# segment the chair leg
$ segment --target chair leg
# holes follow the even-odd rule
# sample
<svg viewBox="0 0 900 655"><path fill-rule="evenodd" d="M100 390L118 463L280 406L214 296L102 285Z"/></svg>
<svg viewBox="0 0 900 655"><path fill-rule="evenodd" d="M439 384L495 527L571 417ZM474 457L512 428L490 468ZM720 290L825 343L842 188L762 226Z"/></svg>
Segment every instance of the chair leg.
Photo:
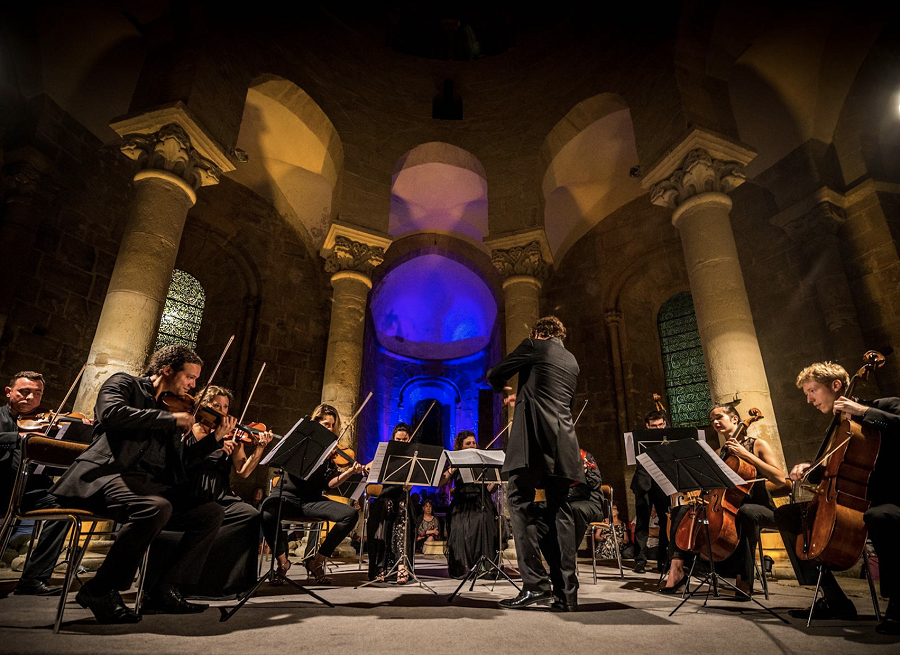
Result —
<svg viewBox="0 0 900 655"><path fill-rule="evenodd" d="M71 517L72 525L72 533L70 539L70 555L66 569L63 586L60 596L53 632L55 635L59 632L67 600L67 596L78 565L81 558L77 556L78 549L77 545L81 534L82 523L80 517Z"/></svg>
<svg viewBox="0 0 900 655"><path fill-rule="evenodd" d="M881 614L877 595L869 566L869 556L864 546L863 553L863 565L870 592L877 621L881 623Z"/></svg>
<svg viewBox="0 0 900 655"><path fill-rule="evenodd" d="M143 556L138 575L137 584L136 596L134 609L135 613L140 614L142 604L144 587L145 580L148 567L149 553L150 549L148 545Z"/></svg>
<svg viewBox="0 0 900 655"><path fill-rule="evenodd" d="M757 528L757 542L759 558L759 564L758 571L764 592L764 596L767 601L769 600L769 593L765 565L764 552L761 537L761 532L759 528ZM755 563L754 566L756 568Z"/></svg>
<svg viewBox="0 0 900 655"><path fill-rule="evenodd" d="M37 542L43 522L39 520L34 520L31 538L30 542L29 542L23 567L23 571L27 566L31 558L35 543Z"/></svg>
<svg viewBox="0 0 900 655"><path fill-rule="evenodd" d="M814 596L810 609L807 624L807 628L810 627L813 616L815 606L818 599L820 589L825 569L825 565L819 565L819 574L817 580Z"/></svg>
<svg viewBox="0 0 900 655"><path fill-rule="evenodd" d="M618 564L620 572L620 577L624 580L624 571L622 566L621 557L621 552L619 547L618 540L615 529L615 527L611 522L610 527L610 532L612 536Z"/></svg>
<svg viewBox="0 0 900 655"><path fill-rule="evenodd" d="M592 562L593 584L597 585L597 569L596 565L597 561L596 548L596 531L593 527L591 530L591 554Z"/></svg>

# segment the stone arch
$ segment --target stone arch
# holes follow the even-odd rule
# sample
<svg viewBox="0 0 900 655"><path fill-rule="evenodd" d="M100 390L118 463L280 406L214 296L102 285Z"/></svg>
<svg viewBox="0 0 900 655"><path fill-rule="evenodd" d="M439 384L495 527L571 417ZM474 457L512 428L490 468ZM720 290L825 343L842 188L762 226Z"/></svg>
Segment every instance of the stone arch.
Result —
<svg viewBox="0 0 900 655"><path fill-rule="evenodd" d="M559 262L573 244L604 218L632 200L645 194L637 179L629 174L631 169L638 165L638 155L630 109L618 94L602 93L578 103L547 135L541 149L542 160L545 165L542 182L544 205L544 227L554 259Z"/></svg>
<svg viewBox="0 0 900 655"><path fill-rule="evenodd" d="M337 214L344 159L342 142L332 122L312 98L292 81L272 74L264 74L254 79L248 88L237 146L248 154L249 161L241 164L229 176L266 198L291 223L312 249L317 249L324 240L330 223Z"/></svg>
<svg viewBox="0 0 900 655"><path fill-rule="evenodd" d="M487 181L484 168L477 158L466 150L445 142L428 142L411 149L397 161L392 177L390 212L388 232L395 237L417 232L425 232L451 234L477 244L488 234Z"/></svg>

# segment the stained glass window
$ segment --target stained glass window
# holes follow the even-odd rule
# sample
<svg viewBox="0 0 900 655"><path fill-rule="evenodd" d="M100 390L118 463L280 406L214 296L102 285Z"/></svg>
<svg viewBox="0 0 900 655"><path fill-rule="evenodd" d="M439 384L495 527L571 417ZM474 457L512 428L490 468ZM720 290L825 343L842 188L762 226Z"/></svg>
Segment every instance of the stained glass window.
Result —
<svg viewBox="0 0 900 655"><path fill-rule="evenodd" d="M673 427L696 427L708 424L708 410L712 406L702 348L692 298L688 291L673 295L659 310L658 325L661 341L664 373L670 413Z"/></svg>
<svg viewBox="0 0 900 655"><path fill-rule="evenodd" d="M163 312L156 343L155 349L171 344L181 344L195 349L205 304L205 292L197 279L182 270L174 269L172 278Z"/></svg>

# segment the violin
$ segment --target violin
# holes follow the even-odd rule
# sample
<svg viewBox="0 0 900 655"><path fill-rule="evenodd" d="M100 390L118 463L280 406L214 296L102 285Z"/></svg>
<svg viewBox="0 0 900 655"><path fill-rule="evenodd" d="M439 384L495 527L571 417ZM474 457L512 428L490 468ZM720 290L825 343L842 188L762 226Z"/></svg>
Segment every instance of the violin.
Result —
<svg viewBox="0 0 900 655"><path fill-rule="evenodd" d="M212 407L205 405L196 406L197 402L195 398L189 394L179 395L164 391L159 398L159 402L169 411L173 413L179 412L194 413L196 408L195 419L197 423L211 431L217 429L226 415ZM247 443L259 444L258 434L266 432L266 426L261 423L251 423L249 424L238 424L235 430L231 433L230 438ZM273 435L277 438L281 435Z"/></svg>
<svg viewBox="0 0 900 655"><path fill-rule="evenodd" d="M710 560L710 553L714 562L720 562L727 558L736 550L740 537L736 523L736 516L740 506L751 491L752 485L757 473L756 467L735 455L731 454L723 447L720 454L726 465L749 483L729 489L716 489L708 492L706 502L698 499L691 503L691 508L679 525L676 535L676 543L679 549L694 552L703 559ZM763 418L759 409L751 408L748 412L748 418L740 423L729 439L738 441L751 424ZM705 521L709 529L702 527Z"/></svg>
<svg viewBox="0 0 900 655"><path fill-rule="evenodd" d="M88 418L83 414L74 412L66 414L58 414L47 410L43 408L37 408L28 414L17 417L17 424L19 432L33 432L44 431L53 424L64 423L84 423Z"/></svg>
<svg viewBox="0 0 900 655"><path fill-rule="evenodd" d="M880 450L881 436L879 431L852 421L849 415L835 415L815 461L803 476L807 481L815 471L818 484L812 491L814 495L803 513L803 529L795 545L797 555L800 559L816 561L834 571L842 571L850 568L858 561L866 541L867 531L862 515L869 507L867 496L868 482ZM864 354L864 365L854 375L847 389L842 395L851 397L857 381L866 381L871 372L884 365L885 357L876 351L869 351Z"/></svg>
<svg viewBox="0 0 900 655"><path fill-rule="evenodd" d="M331 454L331 458L337 467L344 467L349 466L357 462L355 458L355 451L351 448L341 448L336 446Z"/></svg>
<svg viewBox="0 0 900 655"><path fill-rule="evenodd" d="M243 426L236 427L228 437L234 441L257 446L261 443L260 435L268 431L265 423L255 422L251 422ZM273 435L277 437L281 435Z"/></svg>

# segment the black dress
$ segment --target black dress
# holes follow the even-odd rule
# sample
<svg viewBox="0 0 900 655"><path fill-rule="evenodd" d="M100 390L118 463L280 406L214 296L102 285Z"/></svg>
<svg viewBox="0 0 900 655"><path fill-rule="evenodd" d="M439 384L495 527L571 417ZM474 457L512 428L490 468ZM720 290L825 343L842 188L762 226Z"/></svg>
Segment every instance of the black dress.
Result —
<svg viewBox="0 0 900 655"><path fill-rule="evenodd" d="M185 493L200 498L215 501L225 509L223 523L216 536L197 583L193 585L183 585L180 589L184 595L215 598L235 595L252 587L256 580L260 539L260 512L232 493L230 482L232 463L231 457L222 450L217 450L188 472L189 481L184 489ZM151 550L152 561L164 561L177 549L181 534L163 531ZM156 568L151 561L151 571Z"/></svg>
<svg viewBox="0 0 900 655"><path fill-rule="evenodd" d="M385 485L380 495L371 501L366 527L369 555L368 578L372 581L379 575L391 570L404 553L409 558L410 564L414 566L416 526L412 511L407 505L407 497L402 485ZM404 523L406 539L404 545Z"/></svg>
<svg viewBox="0 0 900 655"><path fill-rule="evenodd" d="M482 485L474 483L462 483L458 470L454 475L455 486L448 513L448 538L447 549L448 571L450 576L457 579L465 577L478 559L483 555L492 558L497 554L498 541L497 509L486 489L482 500Z"/></svg>

